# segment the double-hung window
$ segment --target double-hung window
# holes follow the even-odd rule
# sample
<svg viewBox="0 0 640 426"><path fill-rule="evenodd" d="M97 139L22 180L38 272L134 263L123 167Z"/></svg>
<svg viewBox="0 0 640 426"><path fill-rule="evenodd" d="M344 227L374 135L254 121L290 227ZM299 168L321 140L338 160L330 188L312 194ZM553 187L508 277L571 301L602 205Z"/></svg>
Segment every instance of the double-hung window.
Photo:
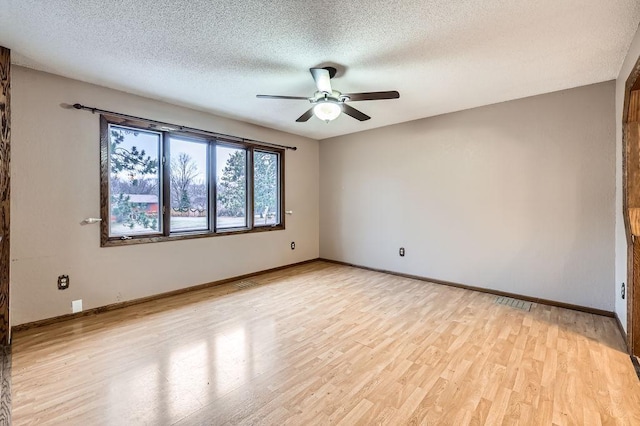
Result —
<svg viewBox="0 0 640 426"><path fill-rule="evenodd" d="M125 120L107 116L101 116L101 208L102 220L101 245L106 246L284 229L283 211L284 201L284 150L249 143L213 137L203 134L179 131L140 121Z"/></svg>

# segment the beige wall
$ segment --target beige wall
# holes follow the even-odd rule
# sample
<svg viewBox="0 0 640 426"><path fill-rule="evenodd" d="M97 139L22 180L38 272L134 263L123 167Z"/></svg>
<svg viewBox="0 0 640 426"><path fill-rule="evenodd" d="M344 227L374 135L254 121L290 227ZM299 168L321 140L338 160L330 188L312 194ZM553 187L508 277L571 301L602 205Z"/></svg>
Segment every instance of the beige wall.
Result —
<svg viewBox="0 0 640 426"><path fill-rule="evenodd" d="M615 113L616 133L616 233L615 253L616 255L615 282L615 311L620 319L625 331L627 327L627 299L622 299L621 292L621 283L627 283L627 247L622 206L622 118L624 103L624 93L626 81L640 55L640 29L636 34L623 64L619 75L616 81L616 109Z"/></svg>
<svg viewBox="0 0 640 426"><path fill-rule="evenodd" d="M44 73L13 66L12 165L12 325L69 313L71 300L83 299L85 309L132 299L322 256L342 261L609 310L626 315L615 299L614 267L614 86L611 82L479 108L321 141L316 141ZM245 137L298 146L298 151L286 151L286 209L291 210L286 231L110 248L99 248L99 226L80 226L81 219L99 216L99 165L98 116L59 107L73 102ZM70 289L57 291L56 280L59 274L71 275ZM621 257L616 249L615 280L619 282ZM396 252L403 245L408 255L401 259ZM637 35L629 55L640 48ZM290 251L289 242L296 241L296 251ZM322 239L318 234L319 211Z"/></svg>
<svg viewBox="0 0 640 426"><path fill-rule="evenodd" d="M614 303L615 94L613 81L595 85L503 103L320 141L320 256L335 260L612 311ZM398 248L406 247L406 257L399 257Z"/></svg>
<svg viewBox="0 0 640 426"><path fill-rule="evenodd" d="M85 309L133 299L318 257L318 142L308 139L64 78L19 67L12 67L12 124L11 321L13 325L70 313L72 300L83 299ZM295 213L286 217L286 230L280 231L100 249L98 225L81 226L79 222L88 217L99 217L99 115L61 108L60 104L75 102L153 119L281 144L298 146L298 151L286 151L286 209ZM70 289L57 291L57 277L61 274L70 274ZM296 251L290 249L290 241L296 241Z"/></svg>

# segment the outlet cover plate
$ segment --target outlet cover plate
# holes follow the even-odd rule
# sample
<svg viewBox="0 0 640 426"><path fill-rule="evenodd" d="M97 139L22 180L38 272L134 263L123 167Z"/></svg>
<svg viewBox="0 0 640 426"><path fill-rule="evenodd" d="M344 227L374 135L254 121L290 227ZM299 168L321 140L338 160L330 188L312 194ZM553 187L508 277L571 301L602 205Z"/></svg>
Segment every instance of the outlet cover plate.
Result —
<svg viewBox="0 0 640 426"><path fill-rule="evenodd" d="M72 313L75 313L80 312L83 310L82 305L82 299L78 299L80 300L76 300L72 301Z"/></svg>
<svg viewBox="0 0 640 426"><path fill-rule="evenodd" d="M60 290L64 290L68 288L69 286L69 275L60 275L58 278L58 289Z"/></svg>

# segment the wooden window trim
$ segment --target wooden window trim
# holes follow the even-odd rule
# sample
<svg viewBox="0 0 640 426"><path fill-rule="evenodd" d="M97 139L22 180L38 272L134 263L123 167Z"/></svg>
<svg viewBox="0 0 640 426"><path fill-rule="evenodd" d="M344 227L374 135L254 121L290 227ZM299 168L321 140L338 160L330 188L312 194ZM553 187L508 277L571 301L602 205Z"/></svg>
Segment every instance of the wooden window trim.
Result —
<svg viewBox="0 0 640 426"><path fill-rule="evenodd" d="M209 135L171 129L170 125L163 127L154 123L102 114L100 118L100 212L102 220L100 224L100 247L109 247L203 238L228 236L242 234L277 231L285 229L285 188L284 184L285 168L285 149L263 146L235 139L213 138ZM162 154L168 153L169 136L181 136L208 140L213 148L208 150L209 206L209 230L170 233L170 213L169 209L170 195L170 182L169 165L161 164L162 202L159 209L162 214L162 235L146 235L122 237L114 237L109 235L110 216L109 211L110 196L109 181L109 124L163 133ZM218 141L220 145L244 147L247 151L247 226L241 228L217 229L216 224L217 215L216 208L217 191L215 179L216 168L215 147ZM271 225L254 226L254 201L253 197L254 179L254 165L253 161L254 149L278 154L279 168L279 224Z"/></svg>

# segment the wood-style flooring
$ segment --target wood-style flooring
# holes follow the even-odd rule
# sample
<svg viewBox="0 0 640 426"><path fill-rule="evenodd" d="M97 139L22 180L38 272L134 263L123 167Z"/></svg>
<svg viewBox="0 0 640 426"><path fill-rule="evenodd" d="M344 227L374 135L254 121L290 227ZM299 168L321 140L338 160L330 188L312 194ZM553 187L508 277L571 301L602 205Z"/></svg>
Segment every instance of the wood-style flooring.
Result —
<svg viewBox="0 0 640 426"><path fill-rule="evenodd" d="M494 303L496 296L319 261L251 278L261 285L240 289L227 284L16 333L13 337L13 424L101 425L342 424L565 425L640 424L640 384L613 319L534 303L530 313Z"/></svg>

